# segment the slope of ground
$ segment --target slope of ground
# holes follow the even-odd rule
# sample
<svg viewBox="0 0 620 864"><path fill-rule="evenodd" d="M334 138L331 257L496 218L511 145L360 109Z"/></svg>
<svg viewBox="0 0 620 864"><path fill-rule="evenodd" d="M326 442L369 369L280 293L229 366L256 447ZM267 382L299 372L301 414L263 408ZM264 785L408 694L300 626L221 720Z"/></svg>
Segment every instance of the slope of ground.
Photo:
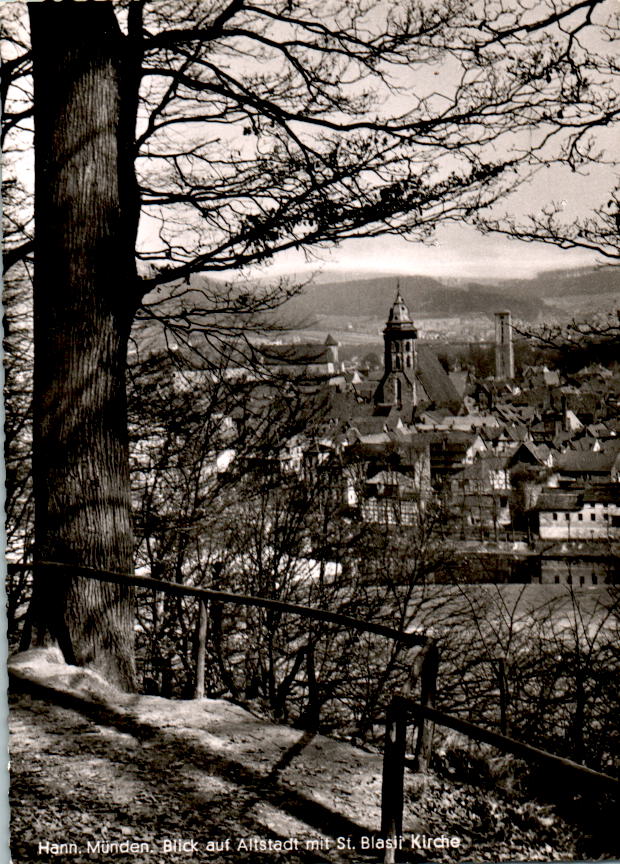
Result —
<svg viewBox="0 0 620 864"><path fill-rule="evenodd" d="M270 723L224 700L175 702L157 697L128 696L113 689L94 673L64 665L53 651L30 651L11 661L11 842L14 864L51 860L89 862L112 858L118 864L137 861L152 864L175 861L250 862L353 862L383 860L375 845L380 822L381 756L322 736ZM409 773L406 783L405 831L401 861L575 860L579 837L548 810L508 801L509 797L431 778L424 780ZM459 848L419 851L413 838L445 836L459 838Z"/></svg>

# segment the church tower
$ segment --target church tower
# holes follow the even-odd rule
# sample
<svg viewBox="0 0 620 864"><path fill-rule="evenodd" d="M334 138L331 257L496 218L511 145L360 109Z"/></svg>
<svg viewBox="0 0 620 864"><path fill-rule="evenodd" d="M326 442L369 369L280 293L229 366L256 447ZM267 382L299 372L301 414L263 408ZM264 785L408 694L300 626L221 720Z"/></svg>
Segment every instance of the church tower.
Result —
<svg viewBox="0 0 620 864"><path fill-rule="evenodd" d="M512 332L511 315L510 311L495 312L495 333L496 337L495 346L495 379L503 381L514 379L514 353L512 337Z"/></svg>
<svg viewBox="0 0 620 864"><path fill-rule="evenodd" d="M384 373L375 393L374 400L377 407L394 407L399 410L412 411L417 402L416 383L417 364L416 341L418 335L410 316L409 311L401 294L398 290L383 332L384 340Z"/></svg>

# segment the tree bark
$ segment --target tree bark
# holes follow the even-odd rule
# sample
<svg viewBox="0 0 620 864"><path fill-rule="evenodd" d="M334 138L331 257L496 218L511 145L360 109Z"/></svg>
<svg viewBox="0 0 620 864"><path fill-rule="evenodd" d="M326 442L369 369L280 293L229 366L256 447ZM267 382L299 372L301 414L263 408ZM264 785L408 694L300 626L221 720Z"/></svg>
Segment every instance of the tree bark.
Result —
<svg viewBox="0 0 620 864"><path fill-rule="evenodd" d="M138 204L133 159L137 75L133 75L127 46L110 2L44 2L30 3L35 113L35 165L34 392L33 477L35 501L35 560L51 560L128 572L133 569L125 381L127 342L138 298L135 262ZM43 568L35 572L30 618L33 644L59 644L67 662L95 667L110 681L130 690L134 684L133 629L133 589L73 577L69 569L60 576Z"/></svg>

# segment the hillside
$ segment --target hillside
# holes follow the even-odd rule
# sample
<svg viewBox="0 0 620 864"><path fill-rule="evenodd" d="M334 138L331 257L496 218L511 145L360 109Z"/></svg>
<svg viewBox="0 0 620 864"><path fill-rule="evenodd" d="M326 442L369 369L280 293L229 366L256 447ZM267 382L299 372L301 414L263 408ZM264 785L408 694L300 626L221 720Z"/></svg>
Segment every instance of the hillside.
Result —
<svg viewBox="0 0 620 864"><path fill-rule="evenodd" d="M315 314L338 316L384 318L387 304L391 302L398 284L414 318L427 316L442 317L481 315L492 316L495 311L508 307L516 318L534 322L548 311L569 296L587 296L592 307L592 298L600 298L600 308L613 310L620 291L620 269L612 267L570 269L543 272L528 280L481 280L473 281L457 279L440 280L424 276L351 274L349 280L342 274L324 273L298 297L286 304L283 310L289 318L311 318Z"/></svg>
<svg viewBox="0 0 620 864"><path fill-rule="evenodd" d="M620 294L620 271L618 267L607 266L603 267L587 267L568 270L552 270L538 274L534 279L526 280L508 280L498 285L500 290L522 297L560 297L568 295L597 295L613 293Z"/></svg>
<svg viewBox="0 0 620 864"><path fill-rule="evenodd" d="M368 848L376 842L380 816L381 754L315 734L278 725L224 700L177 701L119 693L92 672L65 665L54 651L39 650L16 656L9 664L11 679L10 709L12 793L12 851L15 864L56 859L81 864L113 857L116 864L167 864L178 855L185 860L207 860L221 864L232 861L353 864L382 860L382 853ZM588 855L588 839L580 829L567 823L549 806L518 798L505 789L474 785L458 778L466 762L471 767L471 754L459 763L448 740L440 750L446 774L423 777L407 772L403 861L575 860ZM411 836L439 837L443 834L460 839L459 849L417 852Z"/></svg>
<svg viewBox="0 0 620 864"><path fill-rule="evenodd" d="M345 321L367 319L376 333L376 323L383 321L398 284L415 321L430 317L441 318L483 316L490 319L495 311L509 307L516 319L535 322L557 311L569 317L571 310L610 311L615 309L620 284L618 268L610 267L546 271L529 280L467 280L456 277L442 280L420 275L329 271L318 273L310 282L308 274L289 273L285 278L292 284L305 285L300 293L274 312L264 315L265 322L275 320L291 328L323 327L326 319L333 319L328 328L341 319ZM197 275L191 279L191 288L196 289L186 296L186 302L199 308L205 304L214 309L212 301L204 301L199 293L203 286L212 297L222 291L222 283ZM263 278L255 281L256 286L265 287L271 281ZM249 284L239 283L239 293L247 294ZM583 303L572 302L567 298L583 298Z"/></svg>
<svg viewBox="0 0 620 864"><path fill-rule="evenodd" d="M543 311L544 305L539 298L511 296L509 302L505 293L483 285L449 285L429 277L415 276L377 276L338 282L309 285L302 294L288 302L282 309L287 319L300 320L312 319L318 311L323 315L337 316L385 318L386 311L393 300L398 285L414 319L424 316L448 317L479 314L492 316L495 311L505 308L508 304L515 316L527 320L535 320Z"/></svg>

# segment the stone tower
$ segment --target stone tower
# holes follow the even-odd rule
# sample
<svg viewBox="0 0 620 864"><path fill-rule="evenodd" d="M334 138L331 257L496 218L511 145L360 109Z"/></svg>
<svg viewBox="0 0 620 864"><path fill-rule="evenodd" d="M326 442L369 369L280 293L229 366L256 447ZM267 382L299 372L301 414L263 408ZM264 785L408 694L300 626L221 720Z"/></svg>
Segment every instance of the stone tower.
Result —
<svg viewBox="0 0 620 864"><path fill-rule="evenodd" d="M417 333L402 295L398 290L383 332L384 340L384 373L375 393L374 399L376 406L395 407L400 410L412 410L417 403L416 382L417 360L416 345Z"/></svg>
<svg viewBox="0 0 620 864"><path fill-rule="evenodd" d="M512 337L512 332L511 315L510 311L495 312L495 378L498 380L510 380L514 378L514 355Z"/></svg>

